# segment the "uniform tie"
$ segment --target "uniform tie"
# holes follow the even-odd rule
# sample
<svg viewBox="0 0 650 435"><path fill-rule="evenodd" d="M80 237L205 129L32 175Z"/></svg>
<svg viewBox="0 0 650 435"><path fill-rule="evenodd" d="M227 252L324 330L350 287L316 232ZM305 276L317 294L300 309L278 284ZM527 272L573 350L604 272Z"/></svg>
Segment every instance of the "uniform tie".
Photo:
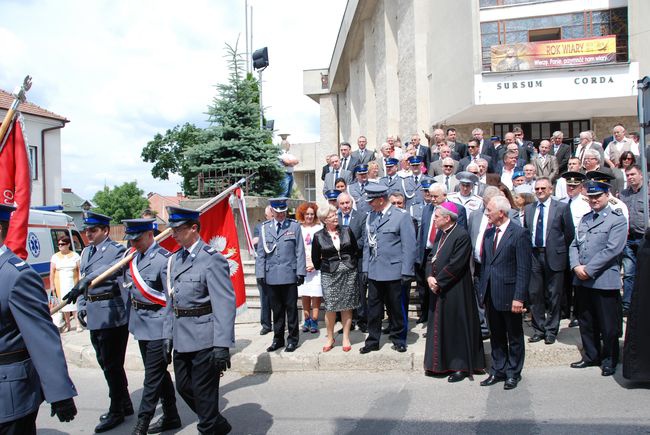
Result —
<svg viewBox="0 0 650 435"><path fill-rule="evenodd" d="M282 224L279 222L277 223L276 234L279 234L280 230L281 232L281 228Z"/></svg>
<svg viewBox="0 0 650 435"><path fill-rule="evenodd" d="M535 242L535 247L541 248L545 246L543 242L544 238L543 217L544 219L544 204L540 202L539 207L539 212L537 221L536 225Z"/></svg>
<svg viewBox="0 0 650 435"><path fill-rule="evenodd" d="M182 262L186 262L185 261L189 255L189 250L185 249L184 248L181 254L181 258Z"/></svg>
<svg viewBox="0 0 650 435"><path fill-rule="evenodd" d="M93 257L93 256L96 252L97 249L96 248L94 245L91 245L89 249L89 259Z"/></svg>
<svg viewBox="0 0 650 435"><path fill-rule="evenodd" d="M419 183L419 181L418 178L420 178L416 175L414 175L414 180L416 185L420 184Z"/></svg>
<svg viewBox="0 0 650 435"><path fill-rule="evenodd" d="M594 213L593 218L594 222L598 217L599 215L598 213Z"/></svg>

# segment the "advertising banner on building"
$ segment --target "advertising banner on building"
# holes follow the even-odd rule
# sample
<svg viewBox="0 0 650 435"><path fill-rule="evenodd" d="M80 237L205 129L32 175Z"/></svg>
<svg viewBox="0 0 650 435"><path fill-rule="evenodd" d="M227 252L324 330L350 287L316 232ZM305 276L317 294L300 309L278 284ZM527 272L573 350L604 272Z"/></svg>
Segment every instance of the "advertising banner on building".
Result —
<svg viewBox="0 0 650 435"><path fill-rule="evenodd" d="M491 71L496 72L504 72L526 70L556 68L589 65L616 62L616 35L607 36L582 39L573 39L538 42L521 43L491 46Z"/></svg>

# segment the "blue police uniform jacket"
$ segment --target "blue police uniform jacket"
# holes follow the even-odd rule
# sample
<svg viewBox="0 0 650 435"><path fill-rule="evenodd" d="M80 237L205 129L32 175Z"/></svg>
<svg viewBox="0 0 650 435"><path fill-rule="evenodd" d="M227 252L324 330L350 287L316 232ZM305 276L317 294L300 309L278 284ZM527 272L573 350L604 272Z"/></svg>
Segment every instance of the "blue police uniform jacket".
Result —
<svg viewBox="0 0 650 435"><path fill-rule="evenodd" d="M215 249L200 239L185 260L182 259L182 249L170 257L170 289L174 309L190 309L210 305L212 309L211 313L193 317L177 317L172 310L165 318L165 331L171 330L175 350L182 353L194 352L215 347L235 347L235 323L236 307L235 294L230 275L230 269L227 259ZM171 328L167 326L171 321Z"/></svg>
<svg viewBox="0 0 650 435"><path fill-rule="evenodd" d="M115 296L111 299L91 302L86 299L85 294L79 297L77 305L78 310L86 310L88 329L94 330L118 327L128 323L128 312L126 308L126 298L118 281L118 272L96 286L87 290L90 296L110 292ZM83 277L93 279L100 275L123 258L125 251L125 247L109 238L107 238L96 247L96 253L90 259L90 246L83 250L80 263L80 272Z"/></svg>
<svg viewBox="0 0 650 435"><path fill-rule="evenodd" d="M134 336L136 340L159 340L170 336L170 331L164 332L165 319L171 310L172 303L168 300L165 307L160 306L157 310L143 309L135 309L132 302L134 300L140 303L150 304L156 304L146 298L133 282L129 266L124 269L125 276L123 282L124 290L130 295L127 304L129 308L129 330ZM139 256L137 263L137 268L143 281L153 289L160 291L167 295L167 271L168 259L172 254L154 242L142 256L137 250L133 256ZM166 325L171 328L171 322Z"/></svg>
<svg viewBox="0 0 650 435"><path fill-rule="evenodd" d="M411 216L404 210L391 206L380 219L378 212L372 212L368 216L364 230L363 264L362 271L368 273L368 278L377 281L386 281L399 280L403 276L415 276L414 267L416 252L416 243L415 230Z"/></svg>
<svg viewBox="0 0 650 435"><path fill-rule="evenodd" d="M621 286L620 270L618 262L619 256L625 247L627 238L627 221L620 210L613 210L608 206L599 212L595 220L593 210L583 216L576 230L574 239L569 249L570 266L572 270L579 265L586 265L586 271L590 278L583 281L574 276L573 284L589 288L619 291Z"/></svg>
<svg viewBox="0 0 650 435"><path fill-rule="evenodd" d="M256 268L256 278L265 279L268 285L288 285L296 283L296 276L306 276L306 259L300 224L296 220L286 219L282 223L279 233L274 220L265 221L262 226L257 249Z"/></svg>
<svg viewBox="0 0 650 435"><path fill-rule="evenodd" d="M48 307L47 297L40 276L25 262L13 254L12 250L0 245L0 279L2 283L0 287L0 354L4 354L27 350L29 357L23 361L0 365L0 423L11 422L37 411L44 398L50 403L70 398L77 395L76 389L69 376L58 330L52 322Z"/></svg>

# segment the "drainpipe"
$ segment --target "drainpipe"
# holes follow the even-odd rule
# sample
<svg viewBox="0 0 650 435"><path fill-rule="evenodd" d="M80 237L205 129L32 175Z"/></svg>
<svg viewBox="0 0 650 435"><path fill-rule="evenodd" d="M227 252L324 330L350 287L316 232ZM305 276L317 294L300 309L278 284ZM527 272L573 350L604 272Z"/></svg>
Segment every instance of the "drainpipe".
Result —
<svg viewBox="0 0 650 435"><path fill-rule="evenodd" d="M43 129L41 132L41 151L42 173L42 177L43 193L42 191L43 199L43 205L47 205L46 196L46 181L45 174L46 176L45 147L45 133L65 127L65 121L59 126Z"/></svg>

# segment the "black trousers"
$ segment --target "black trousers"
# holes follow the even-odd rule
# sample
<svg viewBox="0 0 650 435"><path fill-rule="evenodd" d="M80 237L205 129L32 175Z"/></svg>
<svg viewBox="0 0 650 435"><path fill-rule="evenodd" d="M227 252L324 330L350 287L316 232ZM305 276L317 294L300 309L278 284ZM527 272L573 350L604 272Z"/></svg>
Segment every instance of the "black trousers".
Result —
<svg viewBox="0 0 650 435"><path fill-rule="evenodd" d="M274 342L285 343L284 337L285 319L286 318L288 333L287 342L292 344L297 345L299 340L299 321L297 303L297 287L294 283L289 285L267 285L270 295L273 320Z"/></svg>
<svg viewBox="0 0 650 435"><path fill-rule="evenodd" d="M475 299L478 311L480 322L482 335L484 336L490 333L490 331L487 319L486 310L484 306L481 306L480 299L480 278L482 266L480 263L474 262L473 288L474 288Z"/></svg>
<svg viewBox="0 0 650 435"><path fill-rule="evenodd" d="M354 318L359 326L367 327L368 321L368 313L367 290L368 285L366 281L364 280L361 272L358 272L357 277L357 283L360 299L360 305L358 309L354 310Z"/></svg>
<svg viewBox="0 0 650 435"><path fill-rule="evenodd" d="M198 420L197 428L200 434L211 434L216 432L218 427L227 420L219 413L219 392L220 374L217 370L211 355L212 349L204 349L196 352L179 353L175 351L173 359L177 391L190 408L197 414Z"/></svg>
<svg viewBox="0 0 650 435"><path fill-rule="evenodd" d="M568 268L563 273L563 290L561 300L561 318L575 318L578 312L577 303L577 299L575 295L575 288L573 285L573 271Z"/></svg>
<svg viewBox="0 0 650 435"><path fill-rule="evenodd" d="M172 417L177 415L175 392L173 383L170 374L167 369L167 364L164 360L163 340L140 340L138 343L143 361L145 372L141 402L138 414L138 418L146 418L150 419L154 416L157 403L159 399L161 399L165 415Z"/></svg>
<svg viewBox="0 0 650 435"><path fill-rule="evenodd" d="M110 403L109 412L114 413L123 413L123 404L129 397L127 386L127 380L124 368L124 363L127 343L129 334L127 325L117 327L94 330L90 331L91 342L96 353L97 360L104 374L109 390Z"/></svg>
<svg viewBox="0 0 650 435"><path fill-rule="evenodd" d="M406 345L406 325L405 323L406 315L402 301L402 288L400 280L388 281L381 281L369 280L368 291L368 336L364 344L369 347L379 347L381 332L381 324L384 312L383 308L385 303L388 310L390 332L389 336L391 341L397 345Z"/></svg>
<svg viewBox="0 0 650 435"><path fill-rule="evenodd" d="M619 290L603 290L577 286L576 295L578 310L577 316L583 348L585 362L600 363L602 367L610 367L615 368L619 359L619 336L622 328L621 305L621 296Z"/></svg>
<svg viewBox="0 0 650 435"><path fill-rule="evenodd" d="M420 266L416 266L416 288L418 295L421 311L420 316L423 321L426 322L428 318L429 304L430 298L429 293L431 292L428 285L425 270L425 265ZM428 252L426 256L428 259Z"/></svg>
<svg viewBox="0 0 650 435"><path fill-rule="evenodd" d="M260 322L261 326L265 329L272 330L271 305L269 291L267 285L257 285L260 296Z"/></svg>
<svg viewBox="0 0 650 435"><path fill-rule="evenodd" d="M37 410L36 412L32 413L13 421L8 422L0 423L0 435L36 435L36 420L38 412Z"/></svg>
<svg viewBox="0 0 650 435"><path fill-rule="evenodd" d="M514 313L510 311L499 311L493 306L490 295L488 290L485 300L486 311L491 334L490 338L492 363L492 367L490 373L497 378L518 378L522 372L525 356L525 347L522 320L522 315Z"/></svg>
<svg viewBox="0 0 650 435"><path fill-rule="evenodd" d="M542 335L546 337L556 337L559 331L562 289L563 287L564 271L554 271L549 268L547 261L545 252L541 252L533 248L529 294L531 304L532 326L536 334Z"/></svg>

